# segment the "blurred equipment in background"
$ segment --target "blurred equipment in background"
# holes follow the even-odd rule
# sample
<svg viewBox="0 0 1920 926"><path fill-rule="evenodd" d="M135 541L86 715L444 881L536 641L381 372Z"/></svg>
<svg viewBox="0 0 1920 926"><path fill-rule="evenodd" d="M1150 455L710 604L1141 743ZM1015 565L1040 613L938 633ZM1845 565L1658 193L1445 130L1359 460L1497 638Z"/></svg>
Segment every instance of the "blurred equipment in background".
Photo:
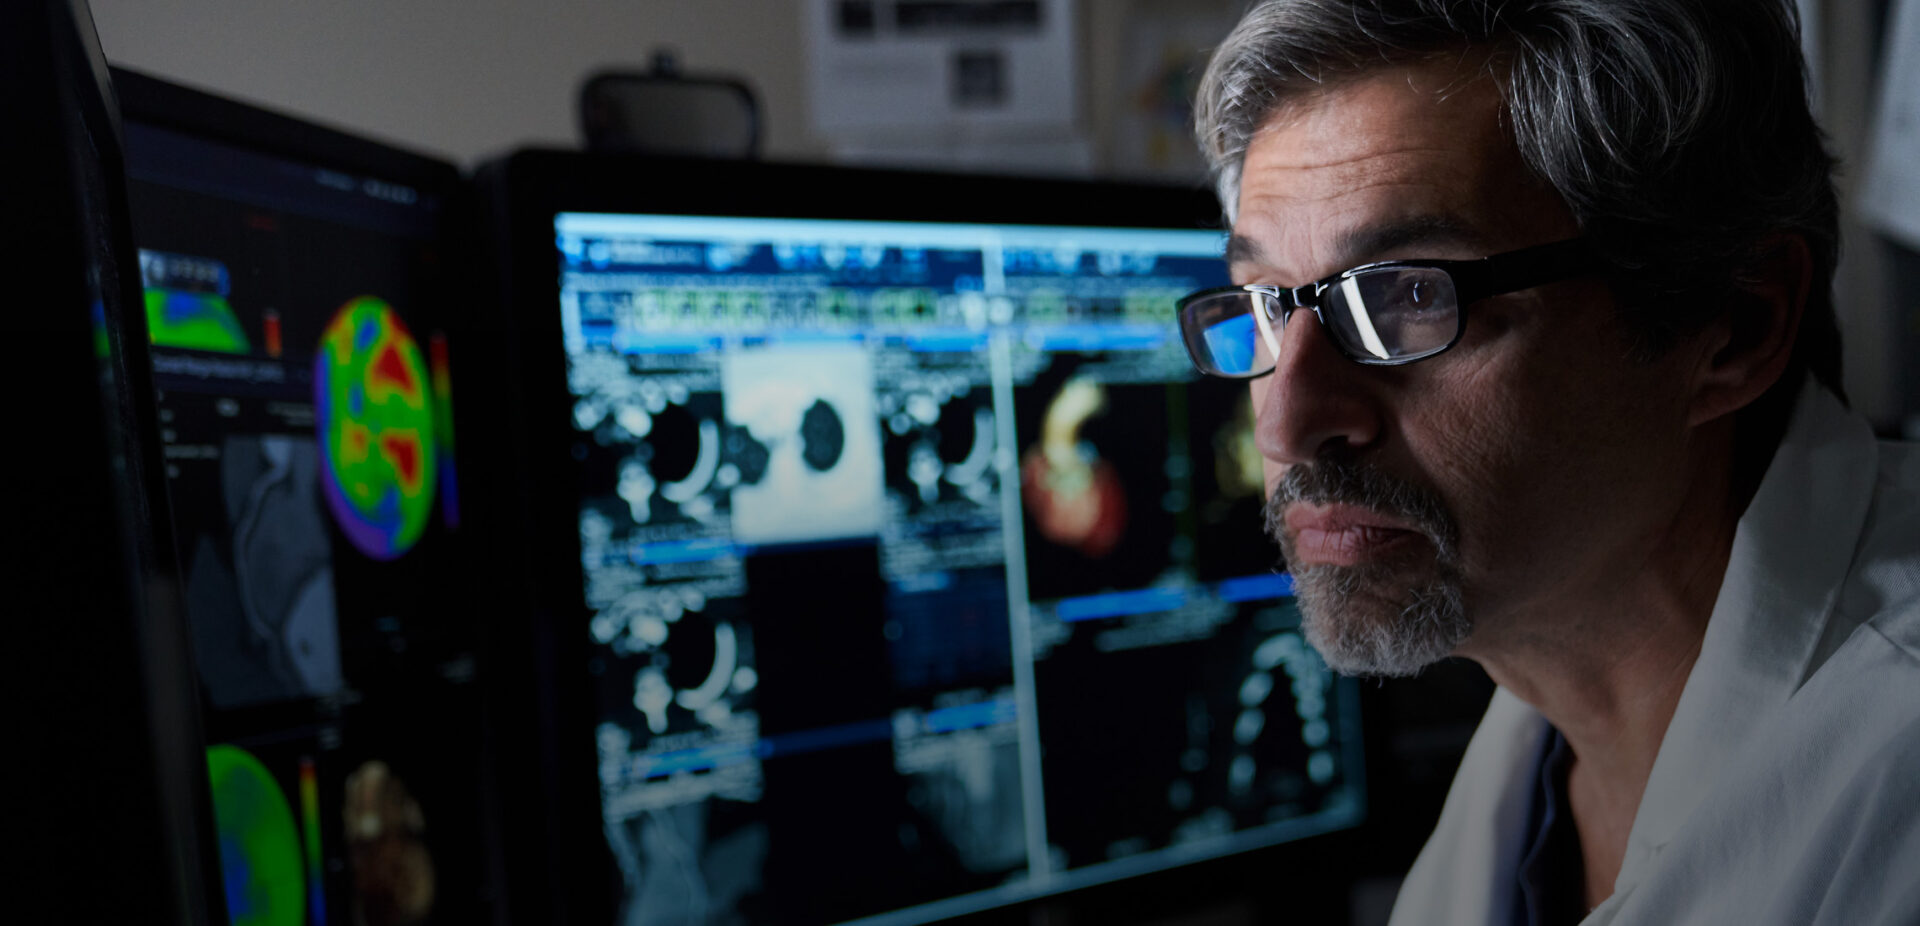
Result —
<svg viewBox="0 0 1920 926"><path fill-rule="evenodd" d="M589 151L732 159L758 158L762 131L759 103L753 89L741 79L719 76L690 76L683 74L673 53L661 49L655 53L650 70L640 72L606 71L593 74L579 93L581 128Z"/></svg>

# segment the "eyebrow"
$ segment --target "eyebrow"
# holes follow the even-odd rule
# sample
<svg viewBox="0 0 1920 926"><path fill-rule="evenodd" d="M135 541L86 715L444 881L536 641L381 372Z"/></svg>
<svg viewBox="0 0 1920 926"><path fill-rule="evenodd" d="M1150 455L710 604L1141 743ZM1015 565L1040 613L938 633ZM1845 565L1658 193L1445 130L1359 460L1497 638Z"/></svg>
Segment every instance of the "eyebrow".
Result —
<svg viewBox="0 0 1920 926"><path fill-rule="evenodd" d="M1342 264L1349 267L1381 259L1383 254L1413 245L1480 245L1483 239L1468 223L1451 214L1437 213L1423 215L1352 229L1340 236L1335 247Z"/></svg>
<svg viewBox="0 0 1920 926"><path fill-rule="evenodd" d="M1264 252L1257 242L1248 237L1236 233L1229 235L1225 248L1224 259L1229 265L1245 262L1258 262L1264 258Z"/></svg>
<svg viewBox="0 0 1920 926"><path fill-rule="evenodd" d="M1343 270L1379 259L1381 254L1412 245L1482 245L1483 239L1470 224L1451 214L1437 213L1416 216L1353 229L1340 235L1335 245ZM1240 263L1266 263L1266 253L1259 243L1250 237L1235 233L1228 237L1223 258L1230 265Z"/></svg>

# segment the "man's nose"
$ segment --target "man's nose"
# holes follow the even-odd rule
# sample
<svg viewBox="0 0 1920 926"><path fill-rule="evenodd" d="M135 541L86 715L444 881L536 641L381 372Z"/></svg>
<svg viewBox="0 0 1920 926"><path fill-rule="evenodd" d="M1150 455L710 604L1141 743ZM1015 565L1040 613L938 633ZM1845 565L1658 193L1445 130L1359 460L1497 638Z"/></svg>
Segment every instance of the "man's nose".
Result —
<svg viewBox="0 0 1920 926"><path fill-rule="evenodd" d="M1256 443L1265 458L1279 464L1307 463L1344 443L1350 449L1362 449L1378 440L1384 428L1378 396L1367 381L1370 370L1344 357L1329 338L1318 317L1309 308L1295 311L1278 333L1280 345L1274 372L1252 384L1258 409Z"/></svg>

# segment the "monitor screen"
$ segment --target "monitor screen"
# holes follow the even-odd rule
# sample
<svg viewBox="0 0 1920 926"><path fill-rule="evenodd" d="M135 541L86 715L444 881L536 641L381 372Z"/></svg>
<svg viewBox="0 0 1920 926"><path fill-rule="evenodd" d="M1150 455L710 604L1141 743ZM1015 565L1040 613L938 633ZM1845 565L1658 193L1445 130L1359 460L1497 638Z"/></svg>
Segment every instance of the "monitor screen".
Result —
<svg viewBox="0 0 1920 926"><path fill-rule="evenodd" d="M130 77L127 122L129 186L174 530L201 693L227 909L234 922L472 922L481 887L480 735L472 622L449 575L461 548L458 484L453 459L448 299L441 262L445 188L407 159L394 175L295 150L315 128ZM221 135L189 125L208 113L238 112Z"/></svg>
<svg viewBox="0 0 1920 926"><path fill-rule="evenodd" d="M716 215L550 212L579 494L580 590L586 603L602 823L624 886L621 923L917 923L1356 825L1365 811L1355 684L1333 676L1302 638L1289 584L1261 527L1262 476L1245 385L1197 379L1171 325L1172 302L1192 289L1226 283L1219 230L833 220Z"/></svg>

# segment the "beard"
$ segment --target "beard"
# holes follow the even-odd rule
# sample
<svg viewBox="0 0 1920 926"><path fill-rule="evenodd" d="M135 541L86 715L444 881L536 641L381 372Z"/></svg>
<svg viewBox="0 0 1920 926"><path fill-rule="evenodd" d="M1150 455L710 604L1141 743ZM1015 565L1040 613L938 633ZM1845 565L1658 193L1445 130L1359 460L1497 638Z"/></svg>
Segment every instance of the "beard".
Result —
<svg viewBox="0 0 1920 926"><path fill-rule="evenodd" d="M1404 555L1388 562L1351 565L1316 565L1291 570L1305 637L1334 671L1351 676L1408 677L1449 656L1470 635L1473 626L1465 610L1458 556L1457 523L1434 492L1347 457L1324 457L1314 463L1292 465L1266 501L1266 526L1289 563L1296 561L1294 544L1283 523L1286 508L1293 503L1354 505L1396 517L1424 536L1433 552L1432 562L1408 562Z"/></svg>

